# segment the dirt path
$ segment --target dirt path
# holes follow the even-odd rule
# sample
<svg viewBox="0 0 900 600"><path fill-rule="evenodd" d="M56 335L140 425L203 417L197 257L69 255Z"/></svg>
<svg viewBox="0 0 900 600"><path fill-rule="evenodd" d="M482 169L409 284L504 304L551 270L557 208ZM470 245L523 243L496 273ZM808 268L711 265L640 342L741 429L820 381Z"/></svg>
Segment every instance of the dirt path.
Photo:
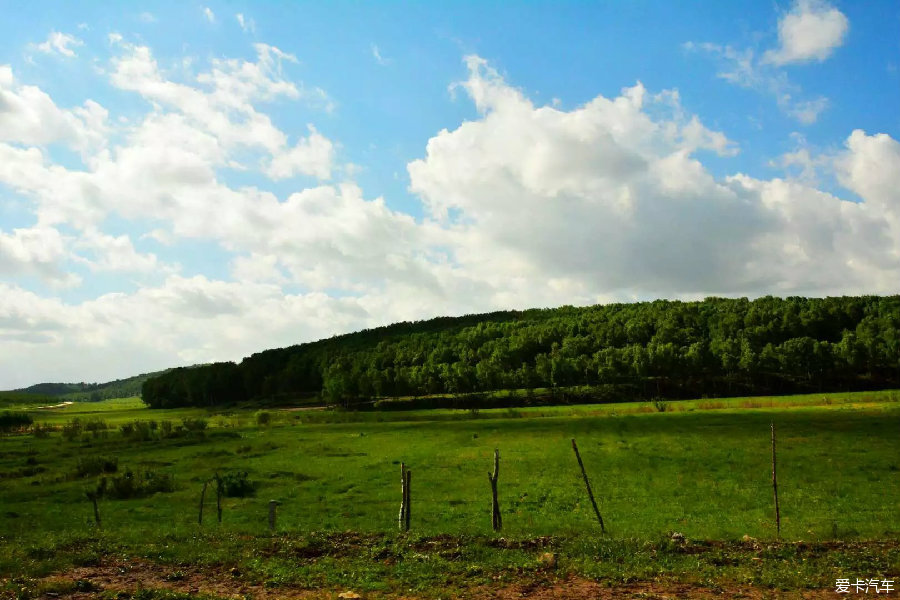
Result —
<svg viewBox="0 0 900 600"><path fill-rule="evenodd" d="M83 567L35 581L36 588L44 591L44 598L68 597L74 600L89 600L113 592L155 589L228 598L250 598L254 600L367 598L371 599L412 600L438 597L436 593L421 596L355 592L359 596L342 594L353 590L314 590L289 587L267 587L247 582L240 571L208 568L162 566L147 562L132 561L89 567ZM439 592L441 597L469 600L523 600L567 600L682 599L686 598L709 599L739 598L751 600L771 599L812 599L840 597L832 589L790 592L741 586L711 589L676 583L641 582L628 584L599 582L577 577L547 574L544 579L501 586L480 586Z"/></svg>

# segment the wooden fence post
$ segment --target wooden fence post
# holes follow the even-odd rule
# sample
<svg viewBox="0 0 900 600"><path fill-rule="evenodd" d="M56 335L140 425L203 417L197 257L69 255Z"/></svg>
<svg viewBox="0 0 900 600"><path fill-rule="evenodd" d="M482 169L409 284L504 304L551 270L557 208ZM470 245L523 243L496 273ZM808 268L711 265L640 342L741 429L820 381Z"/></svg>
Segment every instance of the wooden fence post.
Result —
<svg viewBox="0 0 900 600"><path fill-rule="evenodd" d="M605 525L592 492L592 489L581 457L574 437L571 441L573 449L583 477L587 490L588 495L601 528L601 532L605 532Z"/></svg>
<svg viewBox="0 0 900 600"><path fill-rule="evenodd" d="M500 458L499 449L494 449L494 468L493 473L488 473L488 477L491 485L492 497L492 527L494 531L500 531L502 527L502 520L498 498L497 483L499 472L499 462Z"/></svg>
<svg viewBox="0 0 900 600"><path fill-rule="evenodd" d="M773 421L771 425L772 463L772 480L774 499L775 512L777 535L780 539L780 511L778 497L776 462L776 429Z"/></svg>
<svg viewBox="0 0 900 600"><path fill-rule="evenodd" d="M405 506L406 508L404 526L405 531L409 531L411 520L411 497L410 492L411 470L407 469L405 473Z"/></svg>
<svg viewBox="0 0 900 600"><path fill-rule="evenodd" d="M268 521L270 532L274 533L276 526L276 513L277 507L281 503L275 500L270 500L269 505L268 517Z"/></svg>
<svg viewBox="0 0 900 600"><path fill-rule="evenodd" d="M203 513L204 504L206 491L208 486L209 480L204 481L201 493L200 501L199 505L198 522L199 525L202 525Z"/></svg>
<svg viewBox="0 0 900 600"><path fill-rule="evenodd" d="M97 493L89 490L86 494L87 498L92 502L95 521L98 528L102 527L101 526L101 520L97 500Z"/></svg>
<svg viewBox="0 0 900 600"><path fill-rule="evenodd" d="M218 473L215 474L216 488L217 495L216 497L217 517L218 523L222 523L222 509L221 500L223 493L223 486L222 481Z"/></svg>
<svg viewBox="0 0 900 600"><path fill-rule="evenodd" d="M407 495L407 485L406 468L405 463L400 463L401 470L401 500L400 511L398 517L398 526L400 531L404 531L406 526L407 518L406 520L408 496Z"/></svg>

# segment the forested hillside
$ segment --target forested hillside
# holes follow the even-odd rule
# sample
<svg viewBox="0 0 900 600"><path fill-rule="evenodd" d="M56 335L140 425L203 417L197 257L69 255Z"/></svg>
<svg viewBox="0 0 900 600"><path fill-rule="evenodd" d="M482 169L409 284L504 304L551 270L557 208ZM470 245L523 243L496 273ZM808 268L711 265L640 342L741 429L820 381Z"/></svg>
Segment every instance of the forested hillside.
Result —
<svg viewBox="0 0 900 600"><path fill-rule="evenodd" d="M579 400L621 400L656 397L690 397L745 394L764 394L891 387L900 385L900 296L819 298L708 299L698 302L662 301L503 312L398 324L255 354L238 364L224 363L173 370L143 383L143 399L152 407L207 405L279 398L290 399L318 395L330 402L350 403L376 398L399 396L469 395L492 390L548 388L552 399L572 399L572 386L592 386L581 390Z"/></svg>
<svg viewBox="0 0 900 600"><path fill-rule="evenodd" d="M124 398L137 396L141 394L144 381L150 378L165 373L165 371L158 371L103 383L42 383L14 391L28 394L33 394L54 397L60 400L83 401L97 401L115 398Z"/></svg>

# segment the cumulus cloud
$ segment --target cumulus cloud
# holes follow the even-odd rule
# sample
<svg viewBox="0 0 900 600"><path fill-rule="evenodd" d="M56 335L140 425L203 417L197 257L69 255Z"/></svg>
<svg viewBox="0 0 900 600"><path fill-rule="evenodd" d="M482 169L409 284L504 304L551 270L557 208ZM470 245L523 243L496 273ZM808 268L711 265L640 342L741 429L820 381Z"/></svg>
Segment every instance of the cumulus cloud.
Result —
<svg viewBox="0 0 900 600"><path fill-rule="evenodd" d="M7 277L22 275L33 275L54 286L61 287L70 287L80 283L80 277L65 270L63 263L70 257L63 237L57 229L48 227L16 228L10 233L5 233L0 229L0 275Z"/></svg>
<svg viewBox="0 0 900 600"><path fill-rule="evenodd" d="M32 44L30 47L38 51L48 54L56 53L71 58L77 56L72 47L83 46L83 41L69 34L53 31L48 36L47 40L38 44Z"/></svg>
<svg viewBox="0 0 900 600"><path fill-rule="evenodd" d="M215 23L216 22L216 18L214 12L208 7L204 7L203 12L204 17L211 23Z"/></svg>
<svg viewBox="0 0 900 600"><path fill-rule="evenodd" d="M900 267L895 258L900 238L889 236L899 202L893 179L867 188L846 175L843 181L866 201L857 205L800 183L780 180L762 181L741 174L717 181L696 157L698 148L721 149L715 133L675 110L657 117L653 99L639 83L612 100L600 96L571 112L536 106L479 58L470 57L470 76L462 85L484 117L431 138L425 158L409 164L411 190L420 195L435 217L447 223L455 261L468 273L502 282L503 274L514 273L533 284L554 279L581 283L585 295L605 293L628 297L783 292L831 293L892 290ZM878 180L872 171L894 173L900 166L893 140L855 131L838 161L846 173L862 173L866 182ZM684 132L701 127L702 135ZM855 165L866 154L865 167Z"/></svg>
<svg viewBox="0 0 900 600"><path fill-rule="evenodd" d="M46 145L59 142L77 150L86 151L101 147L105 144L108 133L108 111L96 102L88 99L83 106L67 110L59 108L47 93L36 87L17 83L10 65L0 65L0 142L10 142L32 146L37 145Z"/></svg>
<svg viewBox="0 0 900 600"><path fill-rule="evenodd" d="M815 61L821 62L830 57L834 50L842 45L849 28L849 21L842 12L823 0L796 0L792 10L779 19L778 28L779 46L765 53L764 61L777 65Z"/></svg>

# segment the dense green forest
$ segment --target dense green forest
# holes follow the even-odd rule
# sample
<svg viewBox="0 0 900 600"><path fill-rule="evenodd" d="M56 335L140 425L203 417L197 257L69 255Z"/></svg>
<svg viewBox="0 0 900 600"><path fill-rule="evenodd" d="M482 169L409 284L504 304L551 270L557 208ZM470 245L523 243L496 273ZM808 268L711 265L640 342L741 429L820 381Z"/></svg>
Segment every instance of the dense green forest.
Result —
<svg viewBox="0 0 900 600"><path fill-rule="evenodd" d="M158 371L103 383L39 383L13 392L38 395L51 398L57 401L97 401L115 398L127 398L141 395L143 383L148 379L162 374L167 371Z"/></svg>
<svg viewBox="0 0 900 600"><path fill-rule="evenodd" d="M351 405L377 398L405 396L418 397L417 406L460 406L458 398L476 399L480 393L504 389L527 390L525 397L535 401L534 389L541 389L540 401L597 401L788 393L896 387L900 382L900 296L811 298L708 299L697 302L663 301L501 312L392 325L251 355L239 364L221 363L173 370L143 383L143 398L151 407L198 406L277 399L292 400L317 396L329 402Z"/></svg>

